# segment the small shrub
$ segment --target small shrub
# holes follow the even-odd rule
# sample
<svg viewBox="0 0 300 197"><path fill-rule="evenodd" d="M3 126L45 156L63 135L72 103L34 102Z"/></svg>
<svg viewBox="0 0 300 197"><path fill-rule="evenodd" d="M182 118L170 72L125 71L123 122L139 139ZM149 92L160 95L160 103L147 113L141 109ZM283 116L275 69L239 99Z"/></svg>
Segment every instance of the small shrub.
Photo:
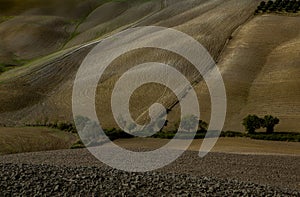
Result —
<svg viewBox="0 0 300 197"><path fill-rule="evenodd" d="M71 149L74 149L85 148L85 146L81 140L79 140L71 146Z"/></svg>
<svg viewBox="0 0 300 197"><path fill-rule="evenodd" d="M135 136L128 134L128 133L121 130L120 130L114 128L110 129L104 130L104 132L108 137L109 139L113 141L114 140L122 138L132 138Z"/></svg>
<svg viewBox="0 0 300 197"><path fill-rule="evenodd" d="M77 133L77 131L75 125L71 123L63 122L61 122L57 124L57 129L68 132Z"/></svg>
<svg viewBox="0 0 300 197"><path fill-rule="evenodd" d="M6 70L4 65L2 64L0 64L0 74L4 72L6 71L4 70Z"/></svg>
<svg viewBox="0 0 300 197"><path fill-rule="evenodd" d="M224 131L226 132L222 131L220 135L220 137L243 137L246 135L244 133L233 131Z"/></svg>

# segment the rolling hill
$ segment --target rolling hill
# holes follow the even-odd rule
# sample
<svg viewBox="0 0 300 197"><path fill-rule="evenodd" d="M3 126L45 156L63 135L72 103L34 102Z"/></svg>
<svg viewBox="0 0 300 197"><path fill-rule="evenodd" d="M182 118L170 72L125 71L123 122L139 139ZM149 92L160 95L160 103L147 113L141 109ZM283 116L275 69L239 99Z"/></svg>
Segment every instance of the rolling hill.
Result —
<svg viewBox="0 0 300 197"><path fill-rule="evenodd" d="M158 0L146 1L140 0L128 1L80 0L69 0L68 4L61 5L59 1L47 4L32 0L30 5L24 5L16 0L1 14L0 27L0 63L7 71L0 74L0 125L20 125L48 119L52 121L72 121L72 88L76 73L82 61L94 46L104 38L131 27L153 25L173 28L191 36L200 42L210 53L217 63L225 83L228 100L228 110L224 130L242 130L241 121L248 114L256 114L260 115L271 114L280 118L280 124L276 129L282 131L299 131L300 123L300 70L299 66L300 36L300 22L298 14L288 16L272 14L254 15L255 10L260 1L256 0L199 0ZM210 100L206 86L202 79L189 62L178 56L158 49L152 50L145 49L125 54L115 60L105 72L97 89L97 102L96 108L102 125L107 128L116 127L110 107L110 97L114 84L124 72L133 66L145 62L156 61L170 64L183 73L193 84L199 99L202 119L209 122L210 112ZM159 101L171 110L168 116L168 129L174 128L179 118L180 107L176 104L176 98L168 89L159 85L149 84L138 89L132 97L130 110L134 119L141 123L145 123L149 119L146 112L153 102ZM0 4L4 5L6 1L0 0Z"/></svg>

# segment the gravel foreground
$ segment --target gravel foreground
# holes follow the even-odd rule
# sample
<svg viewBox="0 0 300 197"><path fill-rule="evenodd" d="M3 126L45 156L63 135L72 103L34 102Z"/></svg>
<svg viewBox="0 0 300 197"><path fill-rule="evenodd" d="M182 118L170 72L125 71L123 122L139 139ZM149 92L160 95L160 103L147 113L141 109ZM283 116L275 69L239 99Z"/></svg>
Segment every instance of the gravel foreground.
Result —
<svg viewBox="0 0 300 197"><path fill-rule="evenodd" d="M248 183L232 180L193 176L185 174L169 174L156 172L138 173L130 173L108 168L90 167L63 167L44 165L14 164L0 164L1 172L1 176L0 180L1 186L1 196L69 196L73 195L84 196L113 196L117 195L124 196L159 196L163 195L194 196L299 196L300 193L252 183Z"/></svg>
<svg viewBox="0 0 300 197"><path fill-rule="evenodd" d="M64 150L17 154L0 156L0 196L117 196L190 196L300 196L300 171L299 166L300 160L300 156L254 155L247 155L216 153L209 153L205 158L199 158L197 152L191 151L186 151L181 157L171 164L163 168L152 172L142 173L130 173L112 169L97 160L85 149L79 149L75 150Z"/></svg>

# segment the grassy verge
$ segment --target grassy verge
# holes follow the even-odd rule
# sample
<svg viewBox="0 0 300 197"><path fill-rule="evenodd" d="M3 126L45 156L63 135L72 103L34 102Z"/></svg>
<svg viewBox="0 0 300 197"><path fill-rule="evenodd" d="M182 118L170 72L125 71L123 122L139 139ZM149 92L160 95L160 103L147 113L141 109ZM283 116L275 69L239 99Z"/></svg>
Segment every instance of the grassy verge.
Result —
<svg viewBox="0 0 300 197"><path fill-rule="evenodd" d="M250 139L264 140L281 141L299 142L300 142L300 133L286 132L274 132L276 133L269 134L263 133L248 134L245 136L252 138Z"/></svg>
<svg viewBox="0 0 300 197"><path fill-rule="evenodd" d="M287 133L282 132L280 133L267 134L263 133L248 134L240 132L232 131L223 131L220 135L221 138L229 139L230 138L236 138L253 139L265 141L277 141L296 142L300 142L300 133L295 133L291 132ZM123 139L134 138L134 136L130 135L127 133L121 130L113 129L109 129L111 130L106 130L104 131L109 138L109 139L113 141L119 139ZM159 132L148 138L165 139L171 139L175 137L176 133L174 132ZM85 148L85 146L80 139L77 142L73 144L71 148L74 149L81 148ZM202 133L197 133L193 139L204 139L206 134L205 132L200 132ZM190 133L186 133L181 135L180 139L190 139L191 137Z"/></svg>
<svg viewBox="0 0 300 197"><path fill-rule="evenodd" d="M300 133L292 132L275 132L271 134L264 133L260 132L259 133L249 134L241 132L231 131L222 131L219 137L230 138L239 137L251 139L262 140L280 141L295 142L300 142ZM77 131L75 125L72 123L63 122L53 123L46 123L46 120L45 123L37 123L34 125L30 124L26 126L35 127L47 127L53 129L59 130L66 133L72 133L77 135ZM111 128L113 129L108 129L104 130L105 133L111 141L118 140L116 139L121 139L134 138L134 136L127 133L119 129ZM149 137L151 138L166 139L170 139L174 138L177 132L176 131L172 131L164 132L166 131L161 131ZM204 139L206 135L206 131L198 131L195 136L191 136L189 132L184 132L180 135L180 139ZM78 140L72 144L71 148L74 149L80 148L84 148L86 146L82 142L78 136Z"/></svg>
<svg viewBox="0 0 300 197"><path fill-rule="evenodd" d="M271 134L261 133L248 134L240 132L232 131L222 131L220 135L220 137L243 137L252 139L263 140L282 141L296 142L300 142L300 133L292 132L275 132ZM175 135L177 133L171 132L159 132L154 135L151 137L157 138L168 139L172 139ZM196 134L195 139L202 139L204 138L206 134L205 132L201 132ZM186 134L187 138L190 135ZM186 135L182 135L184 139L184 137Z"/></svg>

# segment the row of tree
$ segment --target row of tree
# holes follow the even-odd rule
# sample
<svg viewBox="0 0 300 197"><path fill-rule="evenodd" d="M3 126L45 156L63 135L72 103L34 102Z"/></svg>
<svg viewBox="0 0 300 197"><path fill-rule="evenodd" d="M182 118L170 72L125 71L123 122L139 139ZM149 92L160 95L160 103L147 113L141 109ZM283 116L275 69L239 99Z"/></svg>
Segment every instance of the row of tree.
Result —
<svg viewBox="0 0 300 197"><path fill-rule="evenodd" d="M294 0L276 0L274 1L270 0L266 2L264 1L262 1L255 11L255 13L268 12L283 12L283 11L287 12L291 12L296 13L299 11L300 11L300 1Z"/></svg>
<svg viewBox="0 0 300 197"><path fill-rule="evenodd" d="M253 134L258 129L262 128L266 128L266 133L270 134L274 132L274 129L275 125L279 124L279 119L276 117L271 116L273 115L267 115L262 118L261 118L256 115L249 115L243 119L243 124L245 128L246 132L250 133L248 134ZM198 125L197 133L207 132L208 125L205 121L201 120L196 120L198 119L194 116L188 116L183 118L181 125L183 130L189 131L195 128L195 125Z"/></svg>
<svg viewBox="0 0 300 197"><path fill-rule="evenodd" d="M84 127L86 131L91 132L98 129L99 127L95 121L91 121L89 118L82 116L77 116L75 120L76 126L71 123L62 122L58 122L50 123L47 118L43 123L39 121L35 124L26 124L26 126L45 126L59 129L65 131L76 133L78 129L83 130ZM256 130L262 128L266 128L266 133L273 133L275 125L279 124L279 119L271 115L267 115L261 118L256 115L249 115L244 118L242 123L245 128L246 132L250 134L255 133ZM184 131L189 132L196 128L197 133L205 133L208 128L208 123L202 120L199 120L195 115L189 115L182 118L181 123L181 127ZM135 131L135 124L126 124L126 121L120 119L119 122L122 123L121 127L126 128L133 134L136 132L153 133L153 129L154 130L160 129L160 132L168 124L168 120L165 120L158 118L154 125L150 125L142 131ZM174 125L177 129L179 126L179 122ZM107 132L111 132L108 128ZM117 129L111 129L114 131Z"/></svg>
<svg viewBox="0 0 300 197"><path fill-rule="evenodd" d="M276 124L279 124L279 119L276 117L271 116L273 115L267 115L263 117L265 118L261 118L256 115L249 115L243 119L243 123L242 123L244 126L246 131L251 134L251 133L255 133L255 131L256 129L265 128L267 133L272 133L274 132L274 128Z"/></svg>

